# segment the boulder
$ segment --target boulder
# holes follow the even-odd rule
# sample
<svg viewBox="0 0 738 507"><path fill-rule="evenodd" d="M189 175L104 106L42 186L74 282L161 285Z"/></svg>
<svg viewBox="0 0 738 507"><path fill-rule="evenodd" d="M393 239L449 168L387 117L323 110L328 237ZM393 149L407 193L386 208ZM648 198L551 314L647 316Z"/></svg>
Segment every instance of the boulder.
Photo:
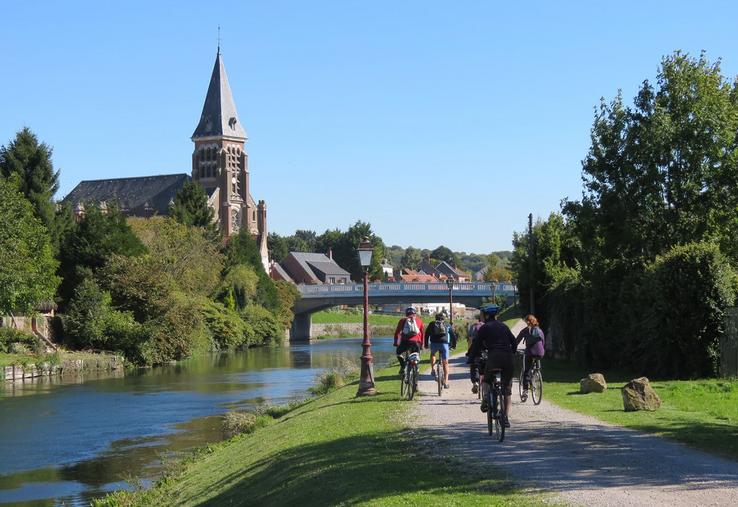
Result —
<svg viewBox="0 0 738 507"><path fill-rule="evenodd" d="M655 391L650 385L648 378L643 377L632 380L621 389L625 411L636 411L641 410L654 411L660 408L661 400Z"/></svg>
<svg viewBox="0 0 738 507"><path fill-rule="evenodd" d="M598 393L604 392L607 388L607 384L603 375L599 373L593 373L580 380L580 393L584 394L593 392Z"/></svg>

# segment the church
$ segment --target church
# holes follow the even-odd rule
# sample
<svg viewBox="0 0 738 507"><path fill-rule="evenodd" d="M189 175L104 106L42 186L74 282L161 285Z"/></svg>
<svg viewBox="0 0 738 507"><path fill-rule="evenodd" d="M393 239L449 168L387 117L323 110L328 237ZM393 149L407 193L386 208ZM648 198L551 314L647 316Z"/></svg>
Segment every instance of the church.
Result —
<svg viewBox="0 0 738 507"><path fill-rule="evenodd" d="M169 214L169 209L178 190L190 179L202 185L208 197L208 203L224 236L229 237L243 229L247 230L258 244L265 269L269 271L267 240L266 204L264 200L256 202L250 194L248 158L245 146L247 134L239 120L222 57L219 47L200 119L191 137L194 144L191 173L81 181L61 202L71 204L78 219L84 215L84 206L93 203L104 209L114 203L126 216L147 217Z"/></svg>

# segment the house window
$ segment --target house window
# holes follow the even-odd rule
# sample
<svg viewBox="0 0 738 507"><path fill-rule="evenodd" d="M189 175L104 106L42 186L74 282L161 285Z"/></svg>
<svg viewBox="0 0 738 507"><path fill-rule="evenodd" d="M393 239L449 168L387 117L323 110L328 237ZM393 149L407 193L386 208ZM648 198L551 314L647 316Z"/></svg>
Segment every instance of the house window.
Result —
<svg viewBox="0 0 738 507"><path fill-rule="evenodd" d="M335 284L335 277L330 277L329 279L329 283L334 284Z"/></svg>

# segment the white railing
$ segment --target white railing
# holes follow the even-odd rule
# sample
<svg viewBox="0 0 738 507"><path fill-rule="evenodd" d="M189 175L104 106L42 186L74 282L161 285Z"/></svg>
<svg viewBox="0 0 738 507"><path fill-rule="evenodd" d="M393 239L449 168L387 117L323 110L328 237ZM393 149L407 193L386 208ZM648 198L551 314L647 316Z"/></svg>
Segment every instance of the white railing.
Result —
<svg viewBox="0 0 738 507"><path fill-rule="evenodd" d="M369 283L370 294L383 295L429 293L448 293L449 289L446 283L387 282L389 283ZM496 293L502 295L516 292L516 286L511 284L484 282L460 282L453 284L453 292L462 295L466 294L473 295L479 294L484 295ZM339 284L335 285L298 285L298 290L303 296L338 295L352 295L363 292L363 284Z"/></svg>

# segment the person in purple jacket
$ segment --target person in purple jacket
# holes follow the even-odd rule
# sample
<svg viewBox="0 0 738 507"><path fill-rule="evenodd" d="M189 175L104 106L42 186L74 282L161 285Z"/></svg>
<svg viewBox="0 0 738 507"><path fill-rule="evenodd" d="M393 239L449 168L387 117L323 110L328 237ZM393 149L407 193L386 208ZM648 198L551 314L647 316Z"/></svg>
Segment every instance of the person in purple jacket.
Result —
<svg viewBox="0 0 738 507"><path fill-rule="evenodd" d="M534 315L530 314L525 317L525 321L527 325L519 334L517 338L517 344L525 339L525 364L523 388L522 401L526 400L530 379L530 372L532 365L534 359L540 359L544 356L545 350L545 339L544 334L540 327L537 319Z"/></svg>

